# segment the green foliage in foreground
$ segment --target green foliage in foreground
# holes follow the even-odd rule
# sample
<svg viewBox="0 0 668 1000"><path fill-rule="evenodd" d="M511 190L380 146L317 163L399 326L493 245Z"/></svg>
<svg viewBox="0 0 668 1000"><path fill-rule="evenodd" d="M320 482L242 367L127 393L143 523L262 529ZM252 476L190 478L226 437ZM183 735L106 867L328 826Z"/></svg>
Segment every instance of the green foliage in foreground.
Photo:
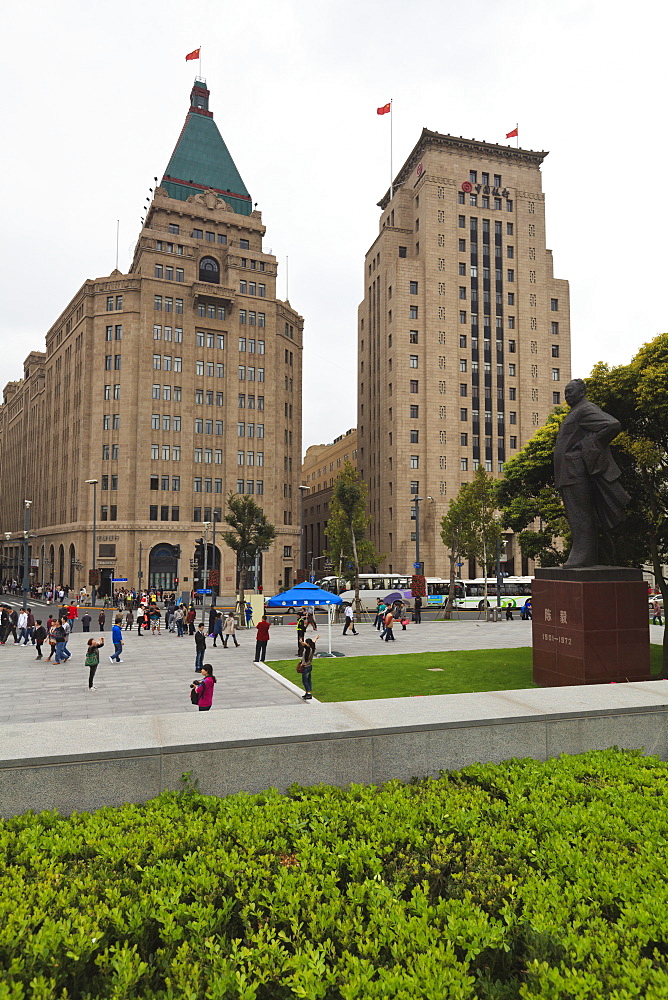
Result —
<svg viewBox="0 0 668 1000"><path fill-rule="evenodd" d="M316 658L313 665L312 680L314 697L321 701L330 702L531 688L533 684L531 647L501 649L459 650L441 652L415 653L358 657ZM268 665L296 684L300 683L295 660L271 661ZM652 676L659 676L662 668L662 649L653 643L650 647Z"/></svg>
<svg viewBox="0 0 668 1000"><path fill-rule="evenodd" d="M434 779L343 790L325 786L220 799L191 792L163 795L147 804L59 818L54 814L27 815L0 824L0 999L11 1000L58 998L147 998L239 1000L444 1000L479 1000L667 997L668 991L668 820L664 805L668 791L668 765L638 753L613 750L547 761L513 760L501 765L478 765Z"/></svg>

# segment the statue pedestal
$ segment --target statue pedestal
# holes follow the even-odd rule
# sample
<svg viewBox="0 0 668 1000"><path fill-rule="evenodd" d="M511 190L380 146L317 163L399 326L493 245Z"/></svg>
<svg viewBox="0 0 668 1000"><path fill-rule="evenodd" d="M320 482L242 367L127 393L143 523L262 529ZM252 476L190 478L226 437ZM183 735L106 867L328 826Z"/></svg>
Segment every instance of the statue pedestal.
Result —
<svg viewBox="0 0 668 1000"><path fill-rule="evenodd" d="M595 566L578 569L548 568L536 570L532 588L533 679L540 686L558 686L646 680L650 678L648 590L640 570L617 567Z"/></svg>

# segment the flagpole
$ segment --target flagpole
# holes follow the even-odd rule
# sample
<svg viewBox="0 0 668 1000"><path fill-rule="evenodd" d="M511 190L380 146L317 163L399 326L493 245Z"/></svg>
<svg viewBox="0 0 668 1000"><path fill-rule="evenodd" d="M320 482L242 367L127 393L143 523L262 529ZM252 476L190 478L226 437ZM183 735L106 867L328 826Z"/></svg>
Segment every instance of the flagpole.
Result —
<svg viewBox="0 0 668 1000"><path fill-rule="evenodd" d="M390 171L391 175L390 186L390 202L393 197L393 110L392 106L393 102L391 98L390 105Z"/></svg>
<svg viewBox="0 0 668 1000"><path fill-rule="evenodd" d="M201 63L201 46L200 44L199 51L198 59L199 61L199 76L201 80L202 78Z"/></svg>
<svg viewBox="0 0 668 1000"><path fill-rule="evenodd" d="M517 122L516 127L517 134L516 137L516 148L519 148L519 126Z"/></svg>

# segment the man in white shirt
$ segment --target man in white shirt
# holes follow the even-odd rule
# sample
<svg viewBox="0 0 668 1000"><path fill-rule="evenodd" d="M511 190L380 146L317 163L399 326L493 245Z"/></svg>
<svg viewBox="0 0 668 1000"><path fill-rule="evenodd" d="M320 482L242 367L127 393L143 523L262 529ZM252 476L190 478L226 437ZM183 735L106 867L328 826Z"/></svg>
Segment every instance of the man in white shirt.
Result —
<svg viewBox="0 0 668 1000"><path fill-rule="evenodd" d="M27 637L28 614L26 610L22 610L18 616L17 628L18 630L17 634L18 636L17 642L20 644L22 640Z"/></svg>
<svg viewBox="0 0 668 1000"><path fill-rule="evenodd" d="M345 622L343 632L342 634L345 635L351 625L352 627L352 634L355 635L360 634L355 631L354 615L352 605L348 604L345 610Z"/></svg>

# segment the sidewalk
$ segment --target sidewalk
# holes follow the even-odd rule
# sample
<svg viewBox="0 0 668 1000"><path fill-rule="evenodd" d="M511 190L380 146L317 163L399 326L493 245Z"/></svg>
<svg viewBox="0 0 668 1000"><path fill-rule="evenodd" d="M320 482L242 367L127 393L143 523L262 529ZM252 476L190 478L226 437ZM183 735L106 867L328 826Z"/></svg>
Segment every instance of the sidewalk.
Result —
<svg viewBox="0 0 668 1000"><path fill-rule="evenodd" d="M68 645L73 655L68 663L59 665L35 660L35 647L14 645L12 640L0 648L0 724L196 712L189 699L189 685L198 675L194 674L195 645L193 637L178 638L169 632L138 637L136 629L124 633L125 646L120 664L110 663L108 657L113 650L108 629L104 633L105 640L95 681L96 691L88 693L88 669L83 665L87 639L100 634L98 630L83 634L78 623ZM342 636L342 625L332 628L332 649L348 656L371 655L384 656L402 653L463 649L512 648L531 645L531 623L519 621L496 623L465 621L427 623L395 629L395 642L380 642L378 632L368 623L355 626L359 634ZM217 681L212 711L253 707L301 704L300 697L254 666L255 628L237 632L240 647L212 648L212 640L208 638L205 660L213 665ZM266 660L297 659L295 625L272 626ZM327 626L320 623L318 650L327 650ZM650 625L650 642L662 643L663 628Z"/></svg>

